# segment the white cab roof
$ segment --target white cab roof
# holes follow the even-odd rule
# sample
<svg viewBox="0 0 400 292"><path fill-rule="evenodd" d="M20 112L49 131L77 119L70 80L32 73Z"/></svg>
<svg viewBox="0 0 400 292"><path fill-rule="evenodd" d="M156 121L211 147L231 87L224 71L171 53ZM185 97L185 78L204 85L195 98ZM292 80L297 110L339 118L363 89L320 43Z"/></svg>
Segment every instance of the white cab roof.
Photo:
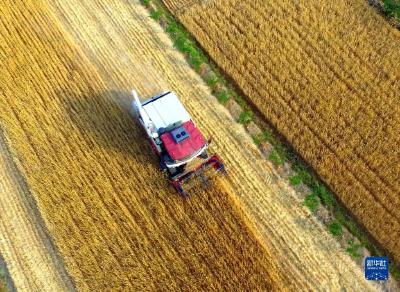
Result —
<svg viewBox="0 0 400 292"><path fill-rule="evenodd" d="M157 130L161 128L166 128L166 127L179 121L184 122L191 120L190 116L179 100L177 96L173 92L169 92L152 98L148 100L143 102L143 109L144 109L155 126Z"/></svg>

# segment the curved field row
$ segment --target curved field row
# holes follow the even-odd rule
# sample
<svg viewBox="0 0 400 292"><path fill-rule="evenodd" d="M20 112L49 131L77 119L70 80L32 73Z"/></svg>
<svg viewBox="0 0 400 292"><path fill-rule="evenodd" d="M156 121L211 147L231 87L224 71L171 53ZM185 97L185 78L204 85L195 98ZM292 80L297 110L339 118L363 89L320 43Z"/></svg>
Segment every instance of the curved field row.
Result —
<svg viewBox="0 0 400 292"><path fill-rule="evenodd" d="M249 99L316 170L358 220L396 260L400 262L400 158L399 154L400 110L400 62L400 39L397 31L391 28L363 1L320 1L314 5L304 1L298 3L282 1L267 5L261 1L246 3L232 1L207 1L192 6L181 13L176 3L172 5L165 1L170 8L175 10L182 22L227 74L231 76Z"/></svg>
<svg viewBox="0 0 400 292"><path fill-rule="evenodd" d="M42 215L78 288L84 290L102 290L108 288L218 290L261 289L328 290L374 290L374 286L364 280L362 274L350 258L344 255L328 234L302 206L291 189L277 180L277 175L261 157L242 128L233 122L226 110L214 99L195 73L191 71L181 55L177 53L161 28L149 19L146 12L137 1L60 1L53 1L51 12L46 7L28 6L18 12L2 11L4 15L16 13L2 22L13 28L11 18L19 18L27 31L30 27L41 29L34 32L37 41L27 41L31 36L18 29L17 37L6 36L5 48L25 48L17 52L16 60L10 60L1 72L6 80L2 86L1 121L19 166L26 177ZM170 87L177 92L199 126L206 134L214 136L213 150L220 154L227 165L229 176L215 181L212 189L193 191L190 200L182 200L159 173L156 159L138 127L128 116L129 90L133 87L146 96ZM34 56L26 67L27 52ZM0 28L3 38L7 32ZM44 46L44 39L51 44ZM59 20L65 27L59 28Z"/></svg>

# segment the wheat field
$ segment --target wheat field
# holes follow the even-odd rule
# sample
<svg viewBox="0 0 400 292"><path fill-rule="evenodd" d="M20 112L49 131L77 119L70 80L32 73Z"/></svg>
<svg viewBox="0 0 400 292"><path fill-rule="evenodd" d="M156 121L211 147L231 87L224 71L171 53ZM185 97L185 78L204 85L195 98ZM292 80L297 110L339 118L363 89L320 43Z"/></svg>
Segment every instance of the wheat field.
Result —
<svg viewBox="0 0 400 292"><path fill-rule="evenodd" d="M50 290L55 291L72 290L73 286L59 256L52 243L46 235L45 227L37 213L33 199L28 187L19 175L3 137L3 133L0 133L0 220L0 240L0 250L3 259L14 264L8 266L10 275L13 275L14 288L23 291L41 291Z"/></svg>
<svg viewBox="0 0 400 292"><path fill-rule="evenodd" d="M383 248L400 263L400 91L400 33L385 22L364 0L314 1L282 1L271 3L259 0L250 2L243 2L235 0L190 2L164 0L166 4L196 38L219 66L229 75L252 104L276 127L334 191L340 200Z"/></svg>
<svg viewBox="0 0 400 292"><path fill-rule="evenodd" d="M138 1L60 1L48 2L28 1L15 6L1 5L0 30L1 67L0 100L1 124L8 147L18 170L19 179L24 179L46 227L47 236L51 239L75 288L84 291L121 289L144 290L315 290L322 286L331 290L350 289L372 291L377 288L364 280L361 272L352 260L341 251L327 231L304 209L291 188L283 182L276 180L277 175L269 163L264 160L240 125L234 123L228 113L211 95L206 87L176 51L162 29L150 19ZM221 155L228 168L229 177L215 179L212 188L193 190L189 200L182 200L158 170L158 163L140 129L128 113L129 89L136 88L141 95L148 96L169 87L176 91L204 133L214 136L213 150ZM16 287L23 287L22 275L36 268L31 265L18 267L11 256L6 259ZM35 281L50 281L61 289L68 279L60 279L58 270L52 279L42 279L38 276ZM49 248L38 242L34 245L39 250ZM9 245L15 243L15 235L9 234Z"/></svg>

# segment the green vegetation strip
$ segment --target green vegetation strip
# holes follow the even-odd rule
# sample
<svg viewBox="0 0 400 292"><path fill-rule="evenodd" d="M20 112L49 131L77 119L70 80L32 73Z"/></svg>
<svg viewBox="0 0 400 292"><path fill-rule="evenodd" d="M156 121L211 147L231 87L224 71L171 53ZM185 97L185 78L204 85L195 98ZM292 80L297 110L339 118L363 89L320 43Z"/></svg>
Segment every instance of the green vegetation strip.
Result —
<svg viewBox="0 0 400 292"><path fill-rule="evenodd" d="M380 14L387 18L388 22L392 25L396 27L400 30L400 0L368 0L368 3L372 6L377 9Z"/></svg>
<svg viewBox="0 0 400 292"><path fill-rule="evenodd" d="M274 146L268 157L268 159L278 166L282 166L286 162L290 164L294 174L289 177L290 185L297 186L304 183L311 191L304 200L304 204L311 212L315 212L320 204L329 210L334 215L335 219L328 223L327 228L332 235L340 239L343 234L343 225L354 236L360 241L356 244L353 239L349 241L346 250L347 253L356 259L360 257L359 248L366 247L372 255L380 256L384 255L368 238L362 230L348 214L347 210L337 201L333 195L321 181L313 174L313 170L307 166L299 156L295 152L290 145L283 143L281 138L270 130L265 130L262 134L253 136L254 143L259 146L266 142ZM188 62L199 74L207 85L211 88L215 97L224 105L232 98L241 106L242 112L238 118L238 122L245 125L253 121L255 116L248 103L235 91L234 87L226 79L215 64L210 60L187 30L174 18L160 0L142 0L142 4L149 10L149 16L160 23L172 39L175 48L184 54ZM396 0L384 0L384 11L389 16L394 16L400 18L400 3ZM400 281L400 267L391 264L390 271L394 278Z"/></svg>
<svg viewBox="0 0 400 292"><path fill-rule="evenodd" d="M386 16L395 18L398 21L400 21L400 1L398 0L384 0L383 3L383 12L384 12Z"/></svg>

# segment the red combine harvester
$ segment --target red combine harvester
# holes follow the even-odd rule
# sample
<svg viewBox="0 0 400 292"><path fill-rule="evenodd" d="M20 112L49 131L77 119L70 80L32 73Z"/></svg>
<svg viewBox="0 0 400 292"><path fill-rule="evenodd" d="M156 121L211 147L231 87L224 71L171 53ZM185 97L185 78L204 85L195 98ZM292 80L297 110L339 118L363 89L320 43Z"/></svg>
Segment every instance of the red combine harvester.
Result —
<svg viewBox="0 0 400 292"><path fill-rule="evenodd" d="M210 169L214 172L225 172L224 166L220 159L217 155L207 155L207 149L210 142L205 139L176 95L170 91L159 94L144 101L140 101L136 91L132 91L134 99L132 103L132 108L140 123L144 129L151 143L152 148L160 158L160 166L162 171L168 173L170 182L181 195L188 195L182 186L194 177L200 177L202 182L206 183L209 176L205 175Z"/></svg>

